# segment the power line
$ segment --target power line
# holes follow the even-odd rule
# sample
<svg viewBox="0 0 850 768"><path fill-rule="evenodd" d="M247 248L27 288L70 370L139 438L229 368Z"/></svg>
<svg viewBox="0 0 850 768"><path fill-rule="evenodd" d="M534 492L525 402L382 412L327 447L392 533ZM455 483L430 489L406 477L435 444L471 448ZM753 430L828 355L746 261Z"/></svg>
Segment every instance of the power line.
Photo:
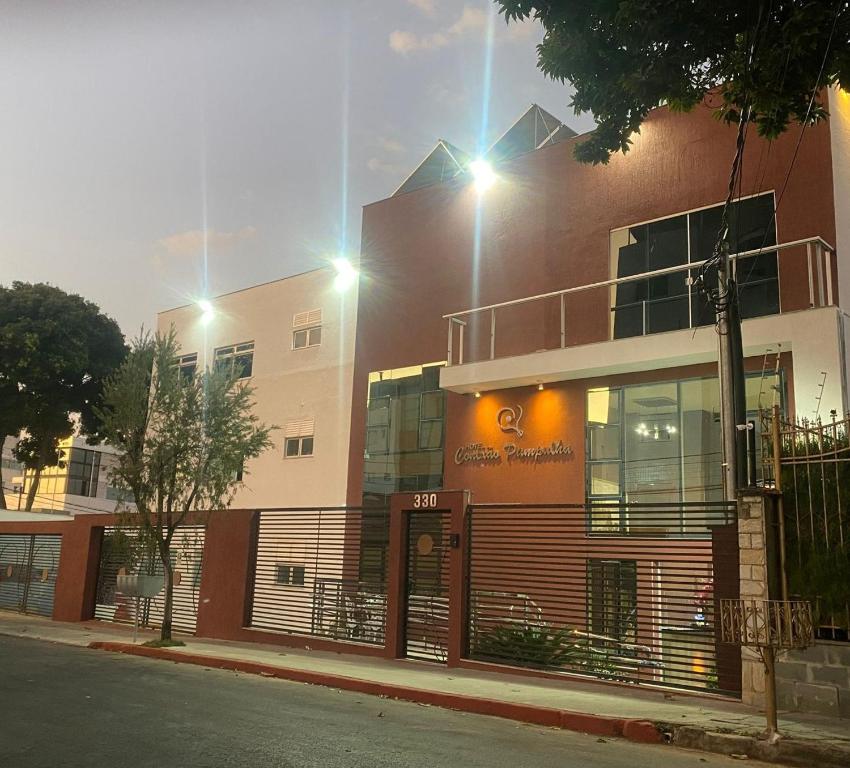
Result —
<svg viewBox="0 0 850 768"><path fill-rule="evenodd" d="M746 276L745 281L749 280L764 249L769 232L775 221L778 209L787 187L791 173L795 164L806 128L809 125L811 114L831 47L843 0L839 0L837 4L834 18L824 55L801 127L792 158L784 178L780 193L776 199L771 218L765 230L762 242L757 252L751 259L751 264Z"/></svg>
<svg viewBox="0 0 850 768"><path fill-rule="evenodd" d="M83 504L76 502L69 502L67 501L62 503L64 508L69 508L74 511L94 512L104 514L112 514L105 510ZM50 494L39 493L37 492L34 497L42 501L49 500L52 504L56 503L55 497ZM12 493L19 493L14 487L3 485L2 487L3 491L8 491ZM9 510L12 511L26 511L24 510Z"/></svg>

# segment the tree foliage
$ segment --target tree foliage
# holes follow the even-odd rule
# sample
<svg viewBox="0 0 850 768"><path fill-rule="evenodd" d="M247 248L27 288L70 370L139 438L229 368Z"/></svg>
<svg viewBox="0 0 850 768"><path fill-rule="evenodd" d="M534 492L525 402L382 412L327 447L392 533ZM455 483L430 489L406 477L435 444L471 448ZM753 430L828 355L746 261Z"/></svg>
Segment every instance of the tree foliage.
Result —
<svg viewBox="0 0 850 768"><path fill-rule="evenodd" d="M850 89L850 2L841 0L496 0L508 22L536 18L546 31L538 50L538 67L552 79L570 82L576 91L571 102L576 113L592 112L599 126L576 150L576 158L584 162L606 163L615 151L628 152L631 135L639 130L649 111L662 104L687 112L703 101L707 92L716 88L723 100L716 113L725 122L737 122L744 111L763 138L777 138L792 122L817 121L827 114L822 104L810 104L817 88L837 83Z"/></svg>
<svg viewBox="0 0 850 768"><path fill-rule="evenodd" d="M176 530L191 512L227 508L242 481L236 479L246 460L254 458L270 447L270 428L260 423L253 411L253 388L228 374L207 370L188 377L175 364L179 349L173 328L167 335L144 335L134 341L127 359L106 383L102 408L98 410L105 438L120 451L111 474L112 484L132 494L136 509L128 511L126 522L140 529L140 541L154 544L163 567L166 594L161 640L170 640L173 597L173 566L170 549Z"/></svg>
<svg viewBox="0 0 850 768"><path fill-rule="evenodd" d="M93 443L99 440L97 420L94 411L101 395L105 379L120 363L126 353L123 336L116 322L101 312L96 304L50 285L15 282L0 293L0 396L5 402L0 408L0 432L16 435L23 429L26 434L15 447L15 455L28 469L34 471L27 498L27 509L31 509L36 495L41 469L58 461L58 441L69 436L77 429Z"/></svg>

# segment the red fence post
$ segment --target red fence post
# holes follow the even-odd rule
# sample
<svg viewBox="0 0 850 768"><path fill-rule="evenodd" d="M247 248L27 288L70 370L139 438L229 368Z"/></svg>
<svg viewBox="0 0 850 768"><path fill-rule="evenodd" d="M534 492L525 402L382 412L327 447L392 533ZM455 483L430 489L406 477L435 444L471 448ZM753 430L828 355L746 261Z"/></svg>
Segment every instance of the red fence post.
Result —
<svg viewBox="0 0 850 768"><path fill-rule="evenodd" d="M79 515L73 520L62 524L62 538L57 578L54 593L54 605L52 618L57 621L83 621L93 618L94 612L101 545L103 534L103 515Z"/></svg>
<svg viewBox="0 0 850 768"><path fill-rule="evenodd" d="M255 562L256 512L252 510L218 510L210 513L206 526L196 625L196 635L200 637L212 637L226 639L236 639L245 625L250 608L251 592Z"/></svg>

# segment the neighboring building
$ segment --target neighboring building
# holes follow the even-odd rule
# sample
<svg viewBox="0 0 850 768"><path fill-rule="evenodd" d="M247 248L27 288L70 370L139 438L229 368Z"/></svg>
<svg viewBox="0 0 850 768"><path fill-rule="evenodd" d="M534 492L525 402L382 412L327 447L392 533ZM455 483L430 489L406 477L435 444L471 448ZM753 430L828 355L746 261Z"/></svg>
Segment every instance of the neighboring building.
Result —
<svg viewBox="0 0 850 768"><path fill-rule="evenodd" d="M71 437L59 442L59 462L57 466L46 467L42 471L32 511L61 511L69 514L110 513L115 511L119 500L124 499L122 492L110 485L109 471L114 461L115 450L107 445L89 445L82 437ZM8 436L3 448L2 463L2 474L7 506L10 510L24 509L33 475L32 471L24 472L22 465L16 461L12 453L16 440Z"/></svg>
<svg viewBox="0 0 850 768"><path fill-rule="evenodd" d="M614 155L606 166L581 165L572 156L578 136L535 105L488 151L497 179L485 193L476 191L466 154L442 140L393 196L364 208L361 263L364 279L359 301L348 490L348 503L380 501L393 491L470 488L476 501L567 502L703 501L722 498L717 348L713 316L689 279L711 253L728 184L735 129L716 120L708 107L679 115L661 107L650 114L627 155ZM788 413L810 418L848 411L846 341L850 296L850 95L830 92L831 120L806 129L797 153L796 127L769 145L750 132L731 218L732 254L746 254L735 260L741 295L749 413L778 402ZM640 279L639 275L667 268L670 274ZM518 432L506 420L519 417Z"/></svg>
<svg viewBox="0 0 850 768"><path fill-rule="evenodd" d="M343 294L334 289L335 270L323 268L209 299L211 310L207 316L195 303L158 314L158 330L165 333L173 324L181 348L178 364L188 372L212 366L240 371L255 389L255 413L261 421L277 427L271 436L275 446L244 467L244 486L237 491L232 508L323 506L345 503L356 302L356 287Z"/></svg>

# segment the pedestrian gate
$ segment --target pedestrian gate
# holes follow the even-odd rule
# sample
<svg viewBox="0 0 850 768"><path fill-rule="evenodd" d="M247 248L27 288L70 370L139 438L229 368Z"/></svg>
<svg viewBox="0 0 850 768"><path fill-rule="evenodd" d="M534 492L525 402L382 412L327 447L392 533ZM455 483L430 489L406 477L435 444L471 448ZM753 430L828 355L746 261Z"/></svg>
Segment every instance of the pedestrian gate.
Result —
<svg viewBox="0 0 850 768"><path fill-rule="evenodd" d="M61 544L61 535L34 535L2 534L0 538L0 608L47 616L51 616L53 611L54 593L59 564Z"/></svg>

